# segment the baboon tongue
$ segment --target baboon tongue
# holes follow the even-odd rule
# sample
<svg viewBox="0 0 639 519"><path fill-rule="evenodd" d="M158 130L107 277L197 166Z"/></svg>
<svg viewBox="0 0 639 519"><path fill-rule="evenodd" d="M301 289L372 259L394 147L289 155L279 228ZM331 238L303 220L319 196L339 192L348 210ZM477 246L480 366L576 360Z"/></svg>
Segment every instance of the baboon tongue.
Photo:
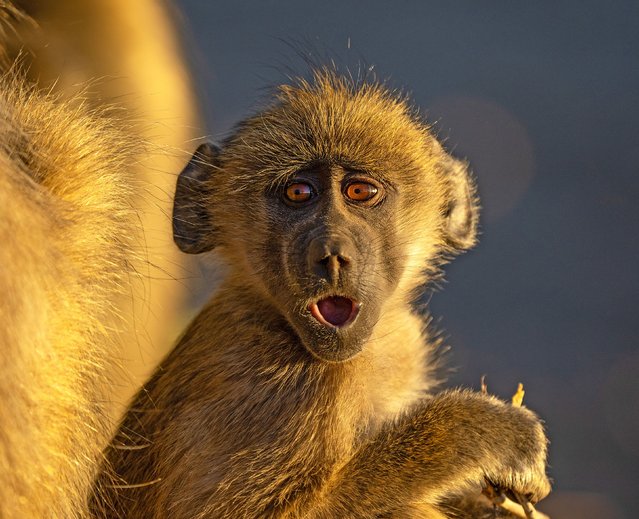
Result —
<svg viewBox="0 0 639 519"><path fill-rule="evenodd" d="M334 326L342 326L351 318L354 311L354 305L352 300L344 297L330 297L317 302L317 308L323 319L327 322Z"/></svg>

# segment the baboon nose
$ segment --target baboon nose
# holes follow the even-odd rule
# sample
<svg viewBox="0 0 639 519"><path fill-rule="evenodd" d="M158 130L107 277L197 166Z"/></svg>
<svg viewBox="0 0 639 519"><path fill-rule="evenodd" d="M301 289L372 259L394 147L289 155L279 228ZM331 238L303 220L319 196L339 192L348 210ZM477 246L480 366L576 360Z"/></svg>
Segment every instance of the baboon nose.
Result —
<svg viewBox="0 0 639 519"><path fill-rule="evenodd" d="M336 281L339 279L340 271L347 267L351 260L340 254L330 254L319 260L317 269L319 274L326 277L329 281Z"/></svg>
<svg viewBox="0 0 639 519"><path fill-rule="evenodd" d="M347 245L342 241L332 240L328 241L322 240L314 240L311 244L308 257L310 270L318 276L332 283L336 283L340 279L340 274L349 268L352 262L352 255L349 253Z"/></svg>

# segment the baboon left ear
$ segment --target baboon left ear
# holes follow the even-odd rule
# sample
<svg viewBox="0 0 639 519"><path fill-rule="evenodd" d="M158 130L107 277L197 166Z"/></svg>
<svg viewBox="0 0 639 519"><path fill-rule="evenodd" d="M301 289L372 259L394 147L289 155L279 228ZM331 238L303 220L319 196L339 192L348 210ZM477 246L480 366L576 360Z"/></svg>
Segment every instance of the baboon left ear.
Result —
<svg viewBox="0 0 639 519"><path fill-rule="evenodd" d="M479 207L475 184L471 176L467 163L449 156L446 161L445 166L449 187L450 201L446 212L445 237L450 246L458 250L467 250L476 244Z"/></svg>
<svg viewBox="0 0 639 519"><path fill-rule="evenodd" d="M172 220L174 241L183 252L197 254L211 250L216 246L215 231L210 210L210 197L212 185L211 181L215 170L219 169L219 148L211 143L205 143L199 146L187 165L178 177L175 194Z"/></svg>

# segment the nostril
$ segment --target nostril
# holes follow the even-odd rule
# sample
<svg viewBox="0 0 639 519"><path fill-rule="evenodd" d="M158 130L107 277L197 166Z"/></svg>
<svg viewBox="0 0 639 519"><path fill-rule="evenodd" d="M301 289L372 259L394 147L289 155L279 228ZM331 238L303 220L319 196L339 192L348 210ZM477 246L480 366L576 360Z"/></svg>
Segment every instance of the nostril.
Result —
<svg viewBox="0 0 639 519"><path fill-rule="evenodd" d="M338 280L340 276L340 272L345 269L346 269L350 262L348 258L342 255L336 254L328 254L317 260L317 265L320 269L318 273L323 277L325 277L329 280L334 282Z"/></svg>
<svg viewBox="0 0 639 519"><path fill-rule="evenodd" d="M345 238L321 236L313 239L309 244L307 255L307 265L309 272L332 283L336 283L352 269L355 263L353 256L350 254L352 247L349 240Z"/></svg>
<svg viewBox="0 0 639 519"><path fill-rule="evenodd" d="M350 263L350 259L348 257L341 255L337 255L337 260L341 267L345 267Z"/></svg>
<svg viewBox="0 0 639 519"><path fill-rule="evenodd" d="M318 260L318 263L326 267L332 264L336 264L336 266L341 267L346 267L350 263L350 259L340 254L329 254Z"/></svg>

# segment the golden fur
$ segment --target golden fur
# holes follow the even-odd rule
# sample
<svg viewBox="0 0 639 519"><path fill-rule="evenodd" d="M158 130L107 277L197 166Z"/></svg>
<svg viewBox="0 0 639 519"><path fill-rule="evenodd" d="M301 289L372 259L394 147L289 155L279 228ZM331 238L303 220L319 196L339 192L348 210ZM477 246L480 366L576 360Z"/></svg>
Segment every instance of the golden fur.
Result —
<svg viewBox="0 0 639 519"><path fill-rule="evenodd" d="M8 72L0 81L0 212L0 264L0 354L3 374L0 378L0 504L2 518L49 517L79 517L101 447L108 434L101 411L105 397L99 390L103 383L100 375L106 368L108 350L114 349L114 311L111 301L127 289L133 218L131 204L134 194L130 174L134 147L130 138L101 114L61 103L26 86L21 77Z"/></svg>
<svg viewBox="0 0 639 519"><path fill-rule="evenodd" d="M173 344L184 323L181 313L186 294L184 278L188 276L184 259L172 244L170 215L175 177L186 157L184 150L191 147L190 141L201 135L192 84L177 31L179 22L169 3L162 0L17 0L15 4L31 16L7 30L7 49L11 59L20 54L29 80L58 94L62 100L82 95L90 107L116 106L122 109L118 118L125 118L133 139L144 142L145 150L129 168L139 187L133 203L140 224L135 237L136 250L140 253L132 266L136 273L130 293L117 303L125 320L125 336L112 355L121 360L121 368L112 373L111 415L115 422L132 396Z"/></svg>
<svg viewBox="0 0 639 519"><path fill-rule="evenodd" d="M195 105L171 14L163 3L149 0L135 2L91 0L18 0L15 6L0 0L0 51L4 72L0 81L0 444L0 518L85 518L89 491L103 449L127 400L164 354L176 332L176 310L184 293L183 264L170 246L170 194L183 147L196 135ZM150 26L133 22L143 18Z"/></svg>

